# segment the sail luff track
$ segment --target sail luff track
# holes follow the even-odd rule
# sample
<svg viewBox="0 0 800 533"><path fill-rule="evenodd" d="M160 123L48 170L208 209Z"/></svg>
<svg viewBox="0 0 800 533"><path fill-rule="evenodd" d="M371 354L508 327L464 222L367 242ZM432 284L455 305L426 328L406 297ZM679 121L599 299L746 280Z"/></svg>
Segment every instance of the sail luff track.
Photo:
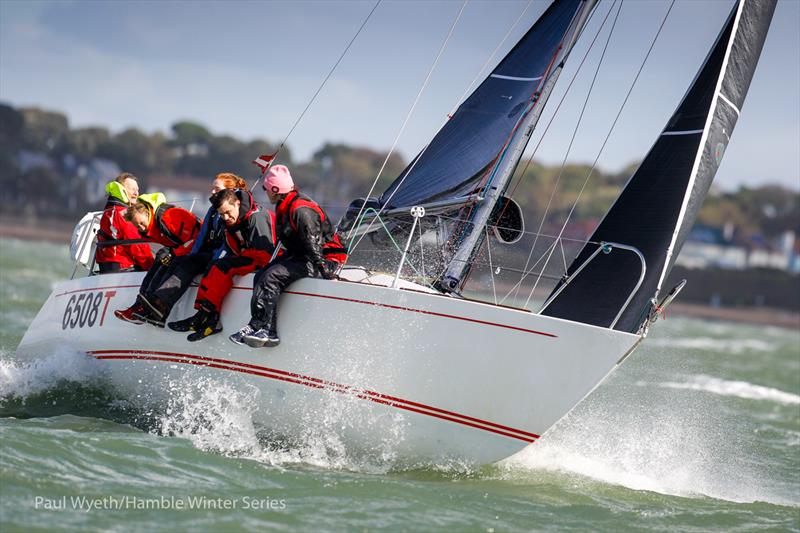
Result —
<svg viewBox="0 0 800 533"><path fill-rule="evenodd" d="M686 216L686 211L694 188L703 154L703 150L698 150L693 165L683 202L675 226L670 244L667 249L665 265L661 272L656 288L656 296L660 291L665 278L671 269L672 263L671 259L676 246L677 239ZM718 79L707 118L701 134L700 147L705 146L712 122L715 117L715 112L722 84L724 80L726 70L737 31L746 0L740 2L736 11L731 32L732 37L729 41L722 63L721 74ZM661 135L674 135L680 133L686 134L692 132L665 131Z"/></svg>

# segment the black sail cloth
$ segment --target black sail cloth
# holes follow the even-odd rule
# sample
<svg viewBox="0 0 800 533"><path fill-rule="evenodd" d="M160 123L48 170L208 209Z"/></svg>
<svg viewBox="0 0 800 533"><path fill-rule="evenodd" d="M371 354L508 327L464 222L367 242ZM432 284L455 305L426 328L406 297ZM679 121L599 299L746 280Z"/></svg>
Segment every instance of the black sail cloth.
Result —
<svg viewBox="0 0 800 533"><path fill-rule="evenodd" d="M568 275L574 273L597 248L597 242L614 242L636 247L645 256L646 273L643 281L613 328L635 334L641 327L651 306L651 300L657 296L697 215L720 163L748 89L774 12L776 0L739 0L735 5L722 31L689 90L664 130L613 206L568 270ZM561 290L541 314L604 327L611 326L640 278L641 263L634 253L616 249L607 254L600 253L564 288L562 280L551 296Z"/></svg>

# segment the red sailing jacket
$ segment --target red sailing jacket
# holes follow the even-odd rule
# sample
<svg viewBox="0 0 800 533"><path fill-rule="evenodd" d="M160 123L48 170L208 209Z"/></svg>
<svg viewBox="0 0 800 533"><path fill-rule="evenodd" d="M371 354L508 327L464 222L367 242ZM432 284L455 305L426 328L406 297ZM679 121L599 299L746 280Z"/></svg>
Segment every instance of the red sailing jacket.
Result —
<svg viewBox="0 0 800 533"><path fill-rule="evenodd" d="M200 229L201 223L194 214L182 208L172 206L168 204L161 204L154 210L147 204L151 211L150 222L146 231L142 237L172 249L176 256L182 256L187 254L191 251L194 240Z"/></svg>
<svg viewBox="0 0 800 533"><path fill-rule="evenodd" d="M227 228L226 235L226 243L230 251L234 254L251 258L259 268L269 263L275 250L276 234L275 214L271 211L261 209L254 201L250 192L237 189L236 194L240 202L239 218L236 224Z"/></svg>
<svg viewBox="0 0 800 533"><path fill-rule="evenodd" d="M276 207L276 219L282 244L290 254L305 256L315 263L317 254L325 259L339 263L345 262L347 258L347 251L341 242L324 210L314 201L296 191L291 191Z"/></svg>
<svg viewBox="0 0 800 533"><path fill-rule="evenodd" d="M149 270L153 263L153 255L148 244L137 244L121 245L97 248L95 257L97 263L119 263L119 268L123 270L135 267L143 271ZM135 226L124 219L124 214L127 209L127 204L113 197L109 197L100 220L100 230L98 234L98 242L113 240L125 240L141 238Z"/></svg>

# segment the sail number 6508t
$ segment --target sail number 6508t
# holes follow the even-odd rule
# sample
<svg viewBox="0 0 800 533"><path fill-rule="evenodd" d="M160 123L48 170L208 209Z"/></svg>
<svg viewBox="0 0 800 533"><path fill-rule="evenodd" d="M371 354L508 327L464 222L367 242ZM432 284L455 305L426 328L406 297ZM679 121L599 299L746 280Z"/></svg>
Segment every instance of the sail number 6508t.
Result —
<svg viewBox="0 0 800 533"><path fill-rule="evenodd" d="M116 295L116 291L105 291L89 292L71 295L65 309L62 320L62 330L87 327L93 327L97 322L99 327L103 325L110 299Z"/></svg>

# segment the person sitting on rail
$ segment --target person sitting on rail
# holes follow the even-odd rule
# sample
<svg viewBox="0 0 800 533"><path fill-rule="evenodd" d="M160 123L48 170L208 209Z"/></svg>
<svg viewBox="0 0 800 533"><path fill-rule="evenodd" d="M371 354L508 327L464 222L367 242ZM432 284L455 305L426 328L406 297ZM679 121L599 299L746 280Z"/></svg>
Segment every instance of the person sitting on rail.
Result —
<svg viewBox="0 0 800 533"><path fill-rule="evenodd" d="M186 291L195 277L205 271L213 261L223 253L225 240L225 224L214 206L210 206L204 218L202 225L189 253L174 258L168 275L162 277L160 285L153 289L146 299L154 307L159 310L164 320L168 318L174 306ZM237 175L232 173L218 173L212 183L211 196L224 189L247 189L247 182Z"/></svg>
<svg viewBox="0 0 800 533"><path fill-rule="evenodd" d="M196 314L188 318L167 324L172 329L179 332L194 331L187 336L188 341L197 341L222 331L220 317L223 300L233 286L233 277L249 274L267 265L271 260L275 251L275 215L272 211L263 209L255 203L250 192L245 189L225 189L212 196L211 202L226 225L226 255L212 263L200 282L194 306L198 310Z"/></svg>
<svg viewBox="0 0 800 533"><path fill-rule="evenodd" d="M126 321L139 324L144 321L163 328L165 319L164 309L157 306L152 292L170 275L173 258L188 254L201 227L201 222L189 211L166 203L166 197L161 193L139 195L136 202L129 207L124 217L136 227L141 237L164 246L156 252L154 265L144 277L135 303L127 309L114 311L115 316Z"/></svg>
<svg viewBox="0 0 800 533"><path fill-rule="evenodd" d="M153 263L153 255L148 244L143 243L117 244L111 245L110 241L125 241L141 239L134 225L124 219L124 214L131 202L135 201L139 194L137 178L132 174L125 172L120 174L105 186L108 197L100 221L100 226L97 236L97 246L95 254L95 261L98 266L100 274L119 272L138 271L148 271Z"/></svg>
<svg viewBox="0 0 800 533"><path fill-rule="evenodd" d="M276 164L264 175L263 186L269 199L276 207L276 223L279 242L286 252L256 273L251 301L251 320L247 325L229 337L232 342L253 347L269 347L278 345L280 341L277 332L277 307L279 296L292 282L305 277L317 277L333 279L340 264L346 260L346 252L327 215L319 205L296 189L288 167Z"/></svg>

